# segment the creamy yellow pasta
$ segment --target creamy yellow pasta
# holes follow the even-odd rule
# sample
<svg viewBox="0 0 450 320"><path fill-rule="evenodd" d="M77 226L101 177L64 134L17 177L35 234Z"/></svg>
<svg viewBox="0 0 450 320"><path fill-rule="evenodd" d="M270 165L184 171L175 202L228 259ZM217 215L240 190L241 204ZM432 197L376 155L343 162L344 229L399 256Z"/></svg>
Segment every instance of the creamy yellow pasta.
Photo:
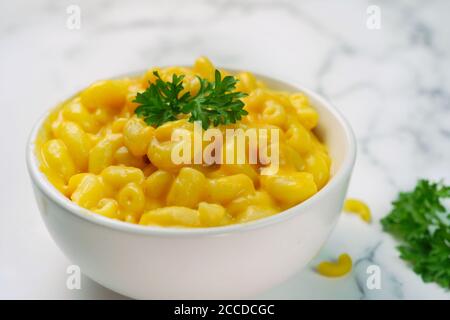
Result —
<svg viewBox="0 0 450 320"><path fill-rule="evenodd" d="M326 149L313 132L318 122L318 115L304 94L272 90L247 71L234 75L239 79L236 90L249 94L242 99L248 114L235 124L218 126L221 131L230 128L279 129L280 136L279 155L279 171L272 175L261 175L262 163L220 164L175 164L171 159L171 152L176 143L170 139L174 130L193 131L193 124L184 116L157 127L151 126L134 114L137 105L133 101L137 93L145 90L149 82L155 81L154 70L158 71L164 81L169 81L173 73L186 75L183 81L185 90L194 95L200 88L196 75L213 81L215 68L207 58L202 57L197 60L192 68L174 67L152 69L141 76L97 82L57 107L48 118L37 142L40 167L51 183L64 195L80 206L106 217L136 224L179 227L212 227L245 222L270 216L302 202L312 196L329 181L331 161Z"/></svg>

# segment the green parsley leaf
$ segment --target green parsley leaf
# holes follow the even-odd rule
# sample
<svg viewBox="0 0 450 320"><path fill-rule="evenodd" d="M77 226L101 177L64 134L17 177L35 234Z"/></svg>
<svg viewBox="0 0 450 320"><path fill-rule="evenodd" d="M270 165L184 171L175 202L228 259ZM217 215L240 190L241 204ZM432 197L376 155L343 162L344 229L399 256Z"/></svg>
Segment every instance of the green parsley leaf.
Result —
<svg viewBox="0 0 450 320"><path fill-rule="evenodd" d="M190 94L186 93L180 97L179 96L183 88L182 82L184 78L184 75L178 76L174 73L172 77L172 82L164 82L160 77L157 71L153 72L157 79L156 79L155 83L150 83L149 87L142 93L137 93L136 98L132 101L140 104L135 110L135 112L138 116L143 118L150 125L154 125L159 126L166 122L178 119L177 115L181 113L182 106L189 98Z"/></svg>
<svg viewBox="0 0 450 320"><path fill-rule="evenodd" d="M222 79L221 73L217 70L215 72L215 81L213 82L197 77L200 83L200 88L198 92L195 96L191 96L189 92L180 95L184 88L183 83L184 75L178 76L174 74L171 82L166 82L162 80L157 72L154 72L156 79L155 83L150 83L149 87L142 93L138 93L134 101L139 104L135 111L138 116L143 118L147 124L158 126L166 122L176 120L182 114L190 114L189 122L201 121L203 129L207 130L210 125L216 126L223 124L235 123L248 113L243 109L244 104L240 99L247 95L244 93L234 91L238 80L232 76L226 76Z"/></svg>
<svg viewBox="0 0 450 320"><path fill-rule="evenodd" d="M384 230L397 237L402 242L398 248L401 258L411 264L415 272L421 276L424 282L435 282L445 288L450 288L450 209L444 206L444 201L450 197L450 186L446 186L441 183L435 183L420 179L412 192L401 192L398 197L393 203L393 209L381 222Z"/></svg>

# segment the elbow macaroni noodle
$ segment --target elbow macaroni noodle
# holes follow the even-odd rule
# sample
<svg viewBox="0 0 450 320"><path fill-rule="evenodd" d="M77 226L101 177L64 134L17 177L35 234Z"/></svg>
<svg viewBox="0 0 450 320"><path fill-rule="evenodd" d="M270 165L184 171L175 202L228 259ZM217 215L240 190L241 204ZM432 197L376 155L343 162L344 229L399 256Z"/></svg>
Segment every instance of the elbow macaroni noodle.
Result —
<svg viewBox="0 0 450 320"><path fill-rule="evenodd" d="M48 117L37 141L37 150L41 170L58 190L78 205L105 217L143 225L175 227L211 227L251 221L275 214L304 201L320 190L329 181L331 160L326 149L313 132L318 122L318 115L304 94L270 90L250 73L244 72L235 75L239 79L236 90L249 94L243 99L248 115L235 124L220 125L212 136L230 129L255 129L259 139L264 133L270 146L279 140L279 169L269 174L263 174L269 160L261 156L255 163L240 159L237 164L200 163L193 161L188 164L172 161L173 150L183 149L186 139L176 140L170 139L175 133L194 138L194 126L184 115L175 121L168 122L156 128L148 125L133 113L137 106L133 101L136 93L145 90L149 82L156 81L152 71L157 70L164 81L170 80L173 73L186 75L183 81L185 90L193 95L200 89L196 75L214 81L214 67L207 58L198 58L192 68L181 67L155 68L138 77L99 81L58 106ZM237 158L233 151L222 141L222 154L210 153L216 158ZM257 145L246 143L247 151L266 151L266 158L270 154L259 141ZM195 152L191 156L193 160L196 156ZM266 129L269 134L260 129Z"/></svg>
<svg viewBox="0 0 450 320"><path fill-rule="evenodd" d="M318 273L324 276L331 277L340 277L345 275L349 273L352 269L352 259L348 254L344 253L339 256L337 261L333 262L325 261L320 263L316 268Z"/></svg>
<svg viewBox="0 0 450 320"><path fill-rule="evenodd" d="M352 198L350 198L345 200L344 205L344 211L358 215L362 219L366 222L369 223L371 220L371 211L367 204L360 200Z"/></svg>

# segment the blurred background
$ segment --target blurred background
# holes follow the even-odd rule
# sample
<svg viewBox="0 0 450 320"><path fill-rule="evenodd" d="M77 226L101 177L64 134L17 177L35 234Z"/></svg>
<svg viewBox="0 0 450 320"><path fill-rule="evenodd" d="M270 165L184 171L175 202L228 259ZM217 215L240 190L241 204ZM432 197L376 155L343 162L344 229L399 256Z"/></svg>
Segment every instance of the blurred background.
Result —
<svg viewBox="0 0 450 320"><path fill-rule="evenodd" d="M0 190L0 298L122 298L84 277L81 290L67 290L65 283L69 263L52 241L39 216L25 165L25 148L27 136L39 116L62 100L96 80L162 65L191 64L199 55L207 55L217 66L254 71L285 80L293 80L329 98L351 122L358 141L358 157L348 196L364 199L372 209L374 220L370 226L353 216L343 214L335 231L315 262L347 252L355 259L354 270L350 276L333 280L320 277L310 268L302 271L292 279L258 298L351 298L358 299L395 298L433 298L450 299L450 293L433 284L425 284L398 257L393 240L381 232L379 219L389 212L391 202L400 190L411 189L419 177L450 181L450 25L449 20L450 2L445 0L415 1L312 0L308 1L268 0L141 1L17 0L0 2L0 107L2 111L0 130L2 176ZM365 287L365 266L377 263L383 272L383 288L372 292Z"/></svg>

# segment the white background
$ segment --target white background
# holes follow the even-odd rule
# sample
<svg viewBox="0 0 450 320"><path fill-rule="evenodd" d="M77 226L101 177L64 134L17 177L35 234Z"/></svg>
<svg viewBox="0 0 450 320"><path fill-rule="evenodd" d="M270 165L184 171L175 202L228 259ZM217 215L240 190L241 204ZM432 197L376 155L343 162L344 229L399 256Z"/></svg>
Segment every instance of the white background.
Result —
<svg viewBox="0 0 450 320"><path fill-rule="evenodd" d="M316 1L115 1L1 1L0 8L0 106L2 113L0 128L1 157L0 216L0 298L121 298L88 279L82 278L82 290L68 291L65 285L68 262L51 239L40 218L32 193L25 165L24 153L27 136L34 122L44 111L93 81L157 65L190 64L200 55L208 55L216 65L251 70L280 78L292 78L330 98L349 119L355 131L359 143L358 159L348 195L364 199L373 210L374 222L369 226L355 216L343 215L329 241L311 266L287 282L260 297L281 298L450 298L450 294L434 284L425 284L397 256L394 240L382 233L378 221L390 210L390 202L399 191L412 188L418 177L450 180L450 107L449 103L450 49L449 1ZM323 259L333 259L343 252L349 252L356 263L351 276L332 280L321 277L312 271L314 264ZM371 292L365 287L366 267L371 264L379 265L383 273L383 288ZM71 3L81 7L81 30L68 30L66 9ZM374 4L381 8L381 30L371 30L366 27L367 7Z"/></svg>

